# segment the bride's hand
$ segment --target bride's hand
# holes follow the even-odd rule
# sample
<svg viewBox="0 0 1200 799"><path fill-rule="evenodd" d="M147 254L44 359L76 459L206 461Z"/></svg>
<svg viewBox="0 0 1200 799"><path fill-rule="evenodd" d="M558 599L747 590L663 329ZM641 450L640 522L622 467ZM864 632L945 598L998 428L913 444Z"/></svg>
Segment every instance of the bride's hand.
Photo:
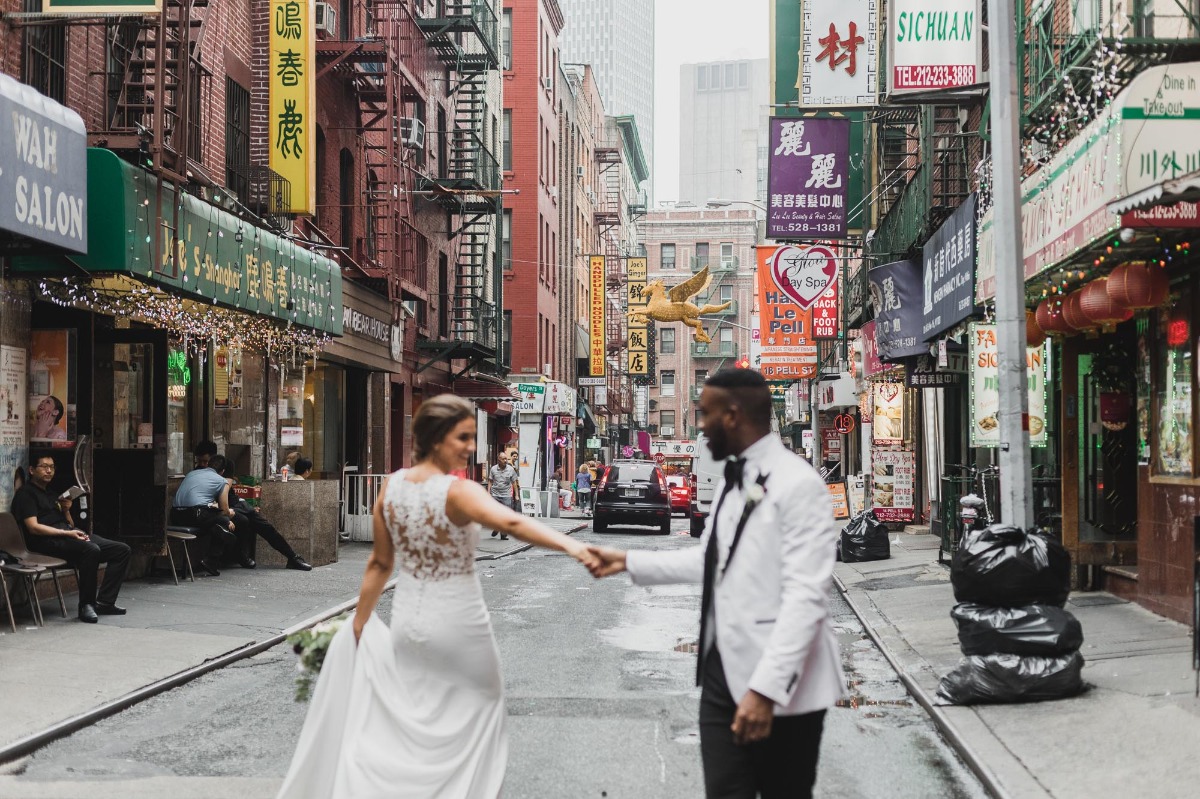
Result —
<svg viewBox="0 0 1200 799"><path fill-rule="evenodd" d="M353 630L356 641L356 645L360 641L363 630L365 626L365 622L360 622L356 615L353 624Z"/></svg>
<svg viewBox="0 0 1200 799"><path fill-rule="evenodd" d="M568 554L586 567L593 576L599 576L598 573L603 567L603 563L599 557L586 546L580 543L576 543L568 550Z"/></svg>

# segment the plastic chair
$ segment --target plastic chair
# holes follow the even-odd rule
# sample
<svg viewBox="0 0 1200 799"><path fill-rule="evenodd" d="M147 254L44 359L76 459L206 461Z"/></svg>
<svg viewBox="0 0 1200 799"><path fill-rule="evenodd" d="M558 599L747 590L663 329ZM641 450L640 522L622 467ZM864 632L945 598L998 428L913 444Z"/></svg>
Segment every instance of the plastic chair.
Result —
<svg viewBox="0 0 1200 799"><path fill-rule="evenodd" d="M63 619L67 616L65 603L58 577L58 570L76 571L66 560L45 554L30 552L27 548L17 520L11 513L0 513L0 549L7 551L21 561L21 567L34 568L38 571L28 576L32 590L30 594L31 602L37 605L36 592L36 585L42 574L48 571L52 576ZM39 606L38 615L42 615Z"/></svg>

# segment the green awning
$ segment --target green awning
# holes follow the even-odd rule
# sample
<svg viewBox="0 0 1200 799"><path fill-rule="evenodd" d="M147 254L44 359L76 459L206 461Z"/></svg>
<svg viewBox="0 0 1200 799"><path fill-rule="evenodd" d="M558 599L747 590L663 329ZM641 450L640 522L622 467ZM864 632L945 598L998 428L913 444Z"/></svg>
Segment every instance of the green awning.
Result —
<svg viewBox="0 0 1200 799"><path fill-rule="evenodd" d="M187 193L178 194L170 183L159 184L153 174L133 166L106 149L90 148L88 152L88 254L70 256L70 260L91 274L125 274L169 289L177 295L265 316L341 336L342 287L340 270L335 262L264 229L252 225ZM46 272L44 259L14 258L13 269L19 272ZM153 225L161 219L163 227L157 245Z"/></svg>

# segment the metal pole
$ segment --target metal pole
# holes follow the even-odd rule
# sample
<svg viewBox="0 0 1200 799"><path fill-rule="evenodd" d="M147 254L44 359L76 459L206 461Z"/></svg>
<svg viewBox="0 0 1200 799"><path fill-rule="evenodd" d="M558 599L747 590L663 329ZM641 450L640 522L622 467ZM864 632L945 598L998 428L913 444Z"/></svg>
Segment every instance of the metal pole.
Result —
<svg viewBox="0 0 1200 799"><path fill-rule="evenodd" d="M996 319L999 383L1000 481L1001 521L1026 529L1033 525L1032 486L1028 422L1028 405L1026 369L1025 294L1021 219L1019 114L1016 51L1018 14L1013 0L989 0L990 41L992 154L994 203L993 207L997 272Z"/></svg>

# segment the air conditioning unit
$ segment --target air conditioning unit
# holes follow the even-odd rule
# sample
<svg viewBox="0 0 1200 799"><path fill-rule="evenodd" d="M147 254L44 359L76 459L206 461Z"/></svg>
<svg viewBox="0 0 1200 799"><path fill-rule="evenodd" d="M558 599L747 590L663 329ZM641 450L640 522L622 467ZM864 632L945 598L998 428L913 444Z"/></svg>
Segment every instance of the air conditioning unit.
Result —
<svg viewBox="0 0 1200 799"><path fill-rule="evenodd" d="M597 198L595 193L592 188L588 187L585 191L585 194L591 204L594 205L597 203Z"/></svg>
<svg viewBox="0 0 1200 799"><path fill-rule="evenodd" d="M541 79L543 88L548 91L552 88L552 79L548 76Z"/></svg>
<svg viewBox="0 0 1200 799"><path fill-rule="evenodd" d="M648 431L650 435L657 435L659 431L658 426L654 424L650 424L648 427Z"/></svg>
<svg viewBox="0 0 1200 799"><path fill-rule="evenodd" d="M673 426L665 426L660 428L660 436L668 438L673 437L675 433Z"/></svg>
<svg viewBox="0 0 1200 799"><path fill-rule="evenodd" d="M581 179L585 177L585 167L581 165L576 167L576 174L577 178Z"/></svg>
<svg viewBox="0 0 1200 799"><path fill-rule="evenodd" d="M336 10L331 4L323 2L316 2L314 14L314 26L316 30L331 36L335 35L337 30L336 19Z"/></svg>
<svg viewBox="0 0 1200 799"><path fill-rule="evenodd" d="M402 143L407 147L411 147L417 149L423 149L425 145L425 134L426 130L424 122L417 118L400 118L400 130Z"/></svg>

